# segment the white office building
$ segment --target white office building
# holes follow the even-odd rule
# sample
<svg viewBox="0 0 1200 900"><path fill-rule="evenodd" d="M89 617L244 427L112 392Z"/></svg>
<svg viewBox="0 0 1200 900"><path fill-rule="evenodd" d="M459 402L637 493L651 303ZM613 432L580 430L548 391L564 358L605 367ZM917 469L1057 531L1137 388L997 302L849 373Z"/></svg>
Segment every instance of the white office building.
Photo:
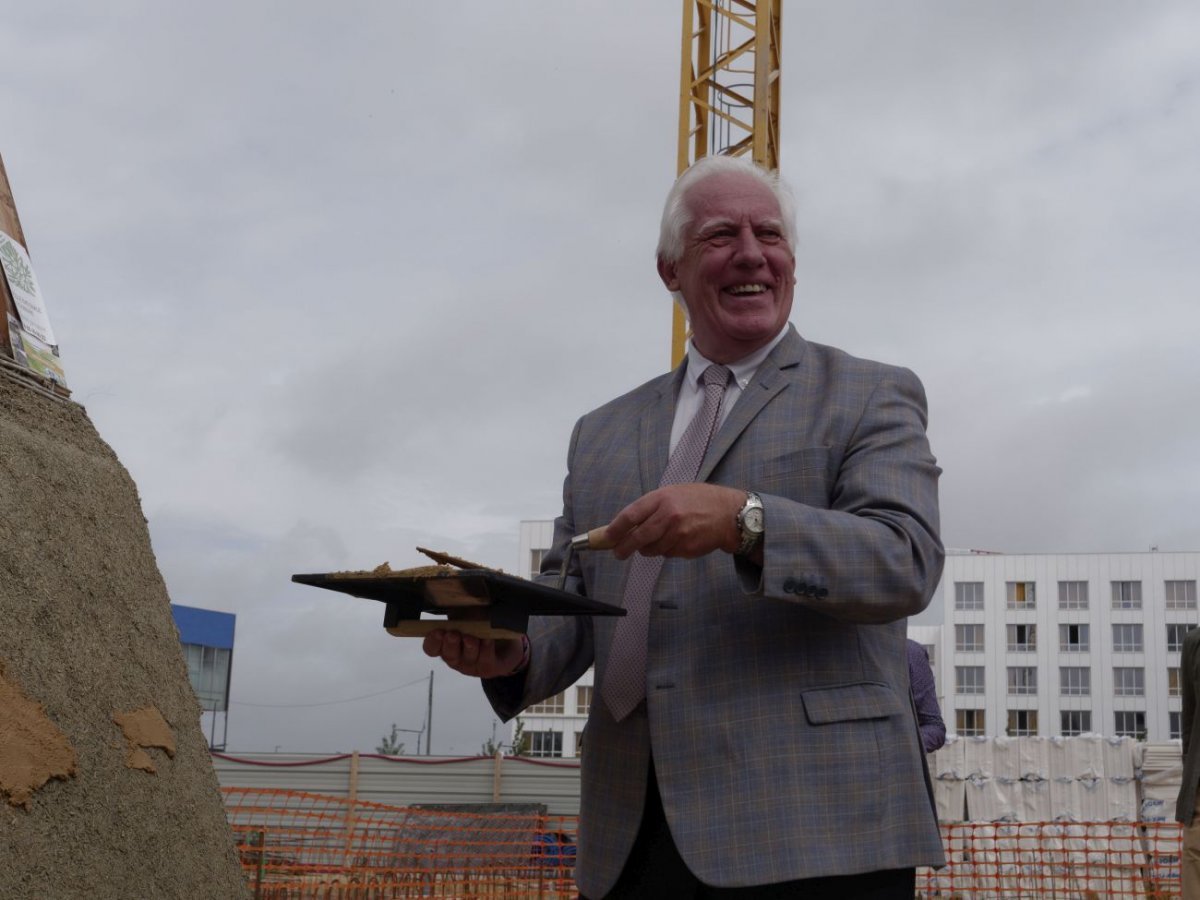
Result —
<svg viewBox="0 0 1200 900"><path fill-rule="evenodd" d="M961 735L1064 736L1091 733L1161 742L1181 736L1180 653L1185 632L1200 624L1197 599L1200 552L1171 552L1014 555L951 551L934 602L943 612L934 671L947 728Z"/></svg>
<svg viewBox="0 0 1200 900"><path fill-rule="evenodd" d="M1200 624L1197 596L1200 560L1199 552L1044 554L1013 555L974 551L949 551L940 585L922 624L909 626L909 635L929 651L947 730L963 736L1067 736L1091 733L1160 742L1181 736L1180 655L1184 633ZM526 711L521 717L530 755L573 757L580 755L588 708L593 699L593 673L591 669L569 690ZM520 573L527 577L536 572L554 534L551 521L522 521L520 528Z"/></svg>

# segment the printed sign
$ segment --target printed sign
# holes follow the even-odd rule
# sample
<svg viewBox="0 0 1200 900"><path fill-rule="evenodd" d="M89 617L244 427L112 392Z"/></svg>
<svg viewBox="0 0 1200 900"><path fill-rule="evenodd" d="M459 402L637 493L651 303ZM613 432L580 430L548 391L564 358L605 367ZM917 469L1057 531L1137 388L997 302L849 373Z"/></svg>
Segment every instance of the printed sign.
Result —
<svg viewBox="0 0 1200 900"><path fill-rule="evenodd" d="M10 342L15 361L36 373L66 388L65 373L56 348L42 343L24 331L20 323L9 313L8 319Z"/></svg>
<svg viewBox="0 0 1200 900"><path fill-rule="evenodd" d="M4 232L0 232L0 259L24 332L47 346L57 345L45 308L39 287L28 254L20 244Z"/></svg>

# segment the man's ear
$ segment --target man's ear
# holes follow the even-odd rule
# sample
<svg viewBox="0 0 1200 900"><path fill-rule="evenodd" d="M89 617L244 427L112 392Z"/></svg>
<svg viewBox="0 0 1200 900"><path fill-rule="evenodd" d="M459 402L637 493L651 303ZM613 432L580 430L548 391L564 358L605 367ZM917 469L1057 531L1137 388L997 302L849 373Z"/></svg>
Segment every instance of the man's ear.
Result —
<svg viewBox="0 0 1200 900"><path fill-rule="evenodd" d="M680 288L677 272L677 264L673 262L668 262L660 256L657 259L657 267L659 275L667 289L673 293L678 292Z"/></svg>

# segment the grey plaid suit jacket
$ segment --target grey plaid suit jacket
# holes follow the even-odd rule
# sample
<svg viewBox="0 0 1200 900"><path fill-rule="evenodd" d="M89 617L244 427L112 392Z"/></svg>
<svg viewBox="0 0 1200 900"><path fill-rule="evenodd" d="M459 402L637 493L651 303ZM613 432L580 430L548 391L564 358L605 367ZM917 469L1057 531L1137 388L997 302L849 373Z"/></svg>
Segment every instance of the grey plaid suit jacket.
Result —
<svg viewBox="0 0 1200 900"><path fill-rule="evenodd" d="M943 863L942 849L909 697L904 618L926 607L940 577L944 552L938 535L937 466L925 436L925 391L913 373L804 341L789 324L789 332L768 356L714 437L698 479L757 491L764 501L766 532L762 570L719 551L697 560L666 559L653 601L649 625L646 703L620 724L613 721L597 691L585 730L577 882L587 896L605 895L619 876L638 829L651 753L672 834L689 869L706 884L730 887ZM542 572L557 572L569 536L608 522L628 503L657 486L665 463L682 366L582 417L571 439L563 510ZM483 682L494 709L504 718L565 689L594 664L598 686L603 683L616 618L545 617L530 621L531 666L520 675ZM619 605L627 566L605 552L580 554L568 588Z"/></svg>

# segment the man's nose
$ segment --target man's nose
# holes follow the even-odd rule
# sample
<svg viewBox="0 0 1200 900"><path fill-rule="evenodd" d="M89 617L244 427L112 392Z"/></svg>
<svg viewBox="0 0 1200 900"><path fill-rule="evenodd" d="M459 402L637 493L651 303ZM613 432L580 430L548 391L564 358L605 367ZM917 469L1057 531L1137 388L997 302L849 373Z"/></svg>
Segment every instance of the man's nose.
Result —
<svg viewBox="0 0 1200 900"><path fill-rule="evenodd" d="M734 260L737 264L745 266L755 266L761 264L765 259L760 242L751 227L745 227L739 230L735 244L735 256Z"/></svg>

